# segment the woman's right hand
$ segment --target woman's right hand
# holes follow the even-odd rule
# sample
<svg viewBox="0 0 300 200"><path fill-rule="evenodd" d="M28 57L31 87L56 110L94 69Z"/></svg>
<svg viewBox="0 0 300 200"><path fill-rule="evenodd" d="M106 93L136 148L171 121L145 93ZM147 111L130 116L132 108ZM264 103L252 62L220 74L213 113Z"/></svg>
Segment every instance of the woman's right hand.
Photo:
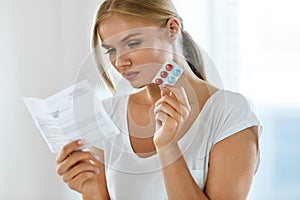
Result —
<svg viewBox="0 0 300 200"><path fill-rule="evenodd" d="M77 150L82 146L82 142L79 140L77 140L65 145L57 157L56 161L58 166L57 167L57 172L62 178L65 183L72 189L82 194L82 196L89 197L101 197L99 184L101 163L91 152L81 151Z"/></svg>

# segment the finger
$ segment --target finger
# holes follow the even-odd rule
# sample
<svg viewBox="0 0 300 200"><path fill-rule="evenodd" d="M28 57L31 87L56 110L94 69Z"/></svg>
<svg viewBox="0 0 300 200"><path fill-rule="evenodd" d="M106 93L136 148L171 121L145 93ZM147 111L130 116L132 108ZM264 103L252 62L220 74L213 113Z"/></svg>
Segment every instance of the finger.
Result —
<svg viewBox="0 0 300 200"><path fill-rule="evenodd" d="M175 95L170 96L166 95L168 96L164 96L159 99L155 104L156 107L160 105L161 104L165 103L169 105L175 110L176 110L176 112L180 113L181 109L181 107L180 102L176 99Z"/></svg>
<svg viewBox="0 0 300 200"><path fill-rule="evenodd" d="M100 171L96 166L90 163L86 162L82 162L74 166L66 173L62 176L63 181L67 183L67 182L71 182L70 181L81 173L86 172L92 172L96 174L97 175L99 175Z"/></svg>
<svg viewBox="0 0 300 200"><path fill-rule="evenodd" d="M68 185L71 189L76 190L79 188L79 192L80 191L82 186L83 186L84 182L85 182L91 179L95 178L95 174L94 172L86 171L88 172L83 172L79 174L72 179L72 181L68 182Z"/></svg>
<svg viewBox="0 0 300 200"><path fill-rule="evenodd" d="M86 152L80 151L78 152L74 152L68 156L65 160L58 165L57 172L59 175L63 175L65 173L73 166L77 163L85 161L89 161L90 162L91 160L97 162L97 160L90 152Z"/></svg>
<svg viewBox="0 0 300 200"><path fill-rule="evenodd" d="M178 125L179 125L178 121L173 118L172 118L166 114L162 112L158 112L160 113L157 113L156 117L156 121L157 121L162 124L162 128L166 130L167 132L170 131L176 131L178 129ZM168 124L167 126L165 125Z"/></svg>
<svg viewBox="0 0 300 200"><path fill-rule="evenodd" d="M158 112L157 114L156 112L155 119L160 125L161 125L166 122L167 114L162 112Z"/></svg>
<svg viewBox="0 0 300 200"><path fill-rule="evenodd" d="M171 123L171 121L173 125L173 122L177 124L182 120L182 118L180 114L176 113L172 114L174 115L169 115L168 113L161 111L160 111L156 113L155 118L158 123L159 121L162 126L163 124L167 123L170 125L172 125L168 123Z"/></svg>
<svg viewBox="0 0 300 200"><path fill-rule="evenodd" d="M161 98L157 101L155 105L157 106L162 103L165 102L167 103L172 107L178 112L180 111L180 104L176 97L169 88L165 87L161 88Z"/></svg>
<svg viewBox="0 0 300 200"><path fill-rule="evenodd" d="M161 88L161 95L162 97L155 103L158 104L165 101L166 102L176 109L178 113L182 112L185 113L185 111L189 111L190 110L190 106L188 98L185 90L183 87L179 88L170 86L166 87Z"/></svg>
<svg viewBox="0 0 300 200"><path fill-rule="evenodd" d="M185 105L189 105L189 102L186 91L184 88L184 87L177 88L175 87L170 87L169 90L173 92L171 93L174 93L176 97L180 103L180 104Z"/></svg>
<svg viewBox="0 0 300 200"><path fill-rule="evenodd" d="M57 155L56 163L59 163L65 160L69 155L70 154L75 151L80 148L83 144L81 140L77 140L73 141L64 146L58 156Z"/></svg>
<svg viewBox="0 0 300 200"><path fill-rule="evenodd" d="M171 95L171 91L166 87L162 87L161 90L161 95L162 97L167 95Z"/></svg>
<svg viewBox="0 0 300 200"><path fill-rule="evenodd" d="M181 114L176 111L178 110L176 110L168 104L166 103L162 103L160 104L154 108L154 113L156 114L160 112L162 112L171 117L172 118L176 119L174 120L179 120L181 115L179 115Z"/></svg>
<svg viewBox="0 0 300 200"><path fill-rule="evenodd" d="M191 110L191 106L185 89L182 87L178 88L174 87L169 87L170 91L172 91L172 94L175 94L177 102L178 101L180 105L179 107L176 107L180 109L178 112L189 115L188 114ZM194 105L198 105L198 101L196 97L197 96L193 96L194 100Z"/></svg>

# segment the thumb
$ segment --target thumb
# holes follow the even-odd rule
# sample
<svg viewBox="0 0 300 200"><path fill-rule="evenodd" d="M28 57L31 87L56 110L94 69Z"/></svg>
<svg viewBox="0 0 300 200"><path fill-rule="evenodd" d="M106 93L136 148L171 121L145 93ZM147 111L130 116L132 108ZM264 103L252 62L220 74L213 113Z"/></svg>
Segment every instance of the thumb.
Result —
<svg viewBox="0 0 300 200"><path fill-rule="evenodd" d="M162 88L161 89L161 98L163 96L170 95L171 92L168 88L164 87Z"/></svg>

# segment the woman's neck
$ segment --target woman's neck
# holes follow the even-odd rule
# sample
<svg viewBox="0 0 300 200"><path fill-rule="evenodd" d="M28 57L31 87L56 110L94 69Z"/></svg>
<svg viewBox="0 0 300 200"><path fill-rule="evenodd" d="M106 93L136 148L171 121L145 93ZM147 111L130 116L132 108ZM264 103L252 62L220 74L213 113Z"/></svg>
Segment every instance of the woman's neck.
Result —
<svg viewBox="0 0 300 200"><path fill-rule="evenodd" d="M154 105L155 103L161 96L160 88L157 85L153 84L149 84L146 88L146 99L148 100L149 104Z"/></svg>
<svg viewBox="0 0 300 200"><path fill-rule="evenodd" d="M161 97L160 92L160 88L154 84L150 84L147 86L142 90L136 93L132 94L130 99L131 99L133 103L140 105L141 105L149 107L153 106L157 100Z"/></svg>

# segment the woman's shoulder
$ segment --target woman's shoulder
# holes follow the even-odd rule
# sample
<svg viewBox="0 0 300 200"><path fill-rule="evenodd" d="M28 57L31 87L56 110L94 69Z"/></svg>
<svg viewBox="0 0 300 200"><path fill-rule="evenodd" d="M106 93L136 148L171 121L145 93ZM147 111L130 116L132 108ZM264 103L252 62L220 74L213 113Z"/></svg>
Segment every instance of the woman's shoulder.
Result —
<svg viewBox="0 0 300 200"><path fill-rule="evenodd" d="M210 97L210 105L208 111L211 114L213 121L217 121L221 124L237 124L246 122L256 122L253 124L260 124L259 119L256 113L255 107L253 105L252 101L247 97L241 93L223 89L218 91Z"/></svg>
<svg viewBox="0 0 300 200"><path fill-rule="evenodd" d="M202 111L202 115L207 116L205 117L210 117L212 121L228 121L232 120L235 121L239 119L245 118L245 119L252 115L256 115L255 109L250 99L244 95L238 92L236 92L224 89L219 89L214 93L210 96L206 102Z"/></svg>
<svg viewBox="0 0 300 200"><path fill-rule="evenodd" d="M212 95L211 100L211 104L210 109L207 110L209 114L210 118L211 129L214 134L214 144L223 139L246 128L254 126L259 126L259 135L261 134L261 130L262 124L256 112L251 100L246 96L238 92L234 92L229 90L224 90L219 90L214 94Z"/></svg>
<svg viewBox="0 0 300 200"><path fill-rule="evenodd" d="M237 107L246 108L252 108L252 102L249 98L242 94L238 92L236 92L229 90L224 89L220 89L212 95L209 100L213 103L214 106L225 107L232 107L239 108Z"/></svg>

